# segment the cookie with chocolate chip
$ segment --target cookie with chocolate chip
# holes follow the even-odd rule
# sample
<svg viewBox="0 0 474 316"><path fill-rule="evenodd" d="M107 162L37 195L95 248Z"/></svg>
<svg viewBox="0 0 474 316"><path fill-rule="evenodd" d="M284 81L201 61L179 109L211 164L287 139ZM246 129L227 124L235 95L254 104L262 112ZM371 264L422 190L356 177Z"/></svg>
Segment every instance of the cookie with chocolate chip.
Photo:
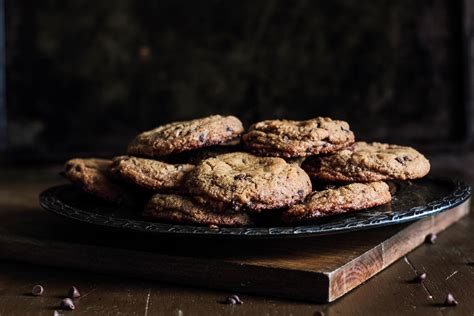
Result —
<svg viewBox="0 0 474 316"><path fill-rule="evenodd" d="M112 161L105 159L99 159L95 158L83 159L76 158L66 162L64 168L64 176L72 182L81 186L83 190L91 194L108 201L119 203L123 201L127 195L124 188L110 177L109 171Z"/></svg>
<svg viewBox="0 0 474 316"><path fill-rule="evenodd" d="M430 172L430 163L421 153L410 147L379 143L356 142L349 148L340 151L334 154L326 156L317 156L311 157L305 160L302 166L305 171L315 180L333 181L342 182L367 182L393 179L404 180L421 178Z"/></svg>
<svg viewBox="0 0 474 316"><path fill-rule="evenodd" d="M221 211L215 211L196 202L191 197L173 194L154 194L146 206L143 216L149 219L160 221L183 224L236 227L247 226L252 225L252 221L249 215L243 212Z"/></svg>
<svg viewBox="0 0 474 316"><path fill-rule="evenodd" d="M201 161L187 177L186 185L190 193L196 196L197 200L204 204L223 210L242 210L259 211L265 209L274 209L288 206L303 200L311 191L311 181L307 174L296 164L291 164L280 158L272 157L261 157L242 152L237 152L217 156Z"/></svg>
<svg viewBox="0 0 474 316"><path fill-rule="evenodd" d="M303 121L281 120L266 120L252 125L247 133L242 136L242 141L250 151L256 154L265 156L294 157L306 157L311 155L332 153L348 146L354 142L355 137L347 122L332 119L324 117L318 117L313 119Z"/></svg>
<svg viewBox="0 0 474 316"><path fill-rule="evenodd" d="M360 183L353 183L348 185L311 193L303 203L294 205L282 213L282 218L284 222L291 223L302 222L328 216L342 214L356 211L380 205L385 204L391 201L391 196L389 187L386 183L379 181L380 182Z"/></svg>
<svg viewBox="0 0 474 316"><path fill-rule="evenodd" d="M243 126L239 119L233 116L228 116L214 115L208 117L186 121L176 122L160 126L152 130L141 133L128 145L128 155L154 158L182 152L194 149L206 147L226 142L234 139L240 136L243 131Z"/></svg>
<svg viewBox="0 0 474 316"><path fill-rule="evenodd" d="M121 156L113 159L111 170L113 174L123 179L142 187L155 191L160 191L179 190L183 182L185 175L194 168L194 165L188 164L171 164L156 160L127 156Z"/></svg>

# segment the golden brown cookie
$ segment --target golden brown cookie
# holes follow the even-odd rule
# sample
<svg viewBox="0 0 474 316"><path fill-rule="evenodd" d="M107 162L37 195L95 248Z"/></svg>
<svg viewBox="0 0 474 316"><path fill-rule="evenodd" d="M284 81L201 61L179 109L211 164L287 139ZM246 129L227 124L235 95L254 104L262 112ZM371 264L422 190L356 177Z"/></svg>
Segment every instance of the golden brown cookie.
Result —
<svg viewBox="0 0 474 316"><path fill-rule="evenodd" d="M119 184L113 181L109 174L109 170L112 160L91 158L87 159L83 159L75 158L77 159L72 159L66 162L64 168L64 176L74 183L78 184L82 187L84 191L111 202L122 202L125 196L126 196L124 188Z"/></svg>
<svg viewBox="0 0 474 316"><path fill-rule="evenodd" d="M305 171L315 180L333 181L342 182L366 182L393 179L403 180L420 178L426 175L430 169L430 163L421 153L410 147L378 143L356 142L350 147L328 156L319 156L311 157L305 160L302 166Z"/></svg>
<svg viewBox="0 0 474 316"><path fill-rule="evenodd" d="M194 168L194 165L188 164L170 164L156 160L126 156L121 156L113 159L113 162L111 168L111 172L123 179L145 188L156 191L179 190L184 180L185 175Z"/></svg>
<svg viewBox="0 0 474 316"><path fill-rule="evenodd" d="M176 122L160 126L152 130L141 133L128 145L128 155L154 158L182 152L189 150L206 147L226 142L239 136L243 131L243 126L239 119L233 116L226 116L214 115L208 117L186 121Z"/></svg>
<svg viewBox="0 0 474 316"><path fill-rule="evenodd" d="M216 212L194 201L191 197L173 194L155 194L149 201L143 214L147 218L162 221L183 224L189 224L217 226L239 227L252 225L252 222L248 214L242 212L220 211Z"/></svg>
<svg viewBox="0 0 474 316"><path fill-rule="evenodd" d="M287 210L283 212L282 217L283 221L289 223L302 222L322 217L352 212L380 205L385 204L391 201L391 196L389 186L383 182L372 182L370 183L355 183L335 188L311 193L306 199L304 203L294 205Z"/></svg>
<svg viewBox="0 0 474 316"><path fill-rule="evenodd" d="M311 192L311 182L307 174L296 164L290 164L281 158L269 157L260 157L241 152L236 152L222 155L204 160L188 175L186 184L190 193L196 195L201 203L211 205L219 209L231 209L235 210L244 209L255 211L285 207L300 201Z"/></svg>
<svg viewBox="0 0 474 316"><path fill-rule="evenodd" d="M319 117L304 121L278 120L269 120L260 122L252 125L247 133L242 136L242 140L249 150L258 155L288 157L305 157L318 154L332 153L348 146L354 142L354 135L347 122L335 120L324 117Z"/></svg>

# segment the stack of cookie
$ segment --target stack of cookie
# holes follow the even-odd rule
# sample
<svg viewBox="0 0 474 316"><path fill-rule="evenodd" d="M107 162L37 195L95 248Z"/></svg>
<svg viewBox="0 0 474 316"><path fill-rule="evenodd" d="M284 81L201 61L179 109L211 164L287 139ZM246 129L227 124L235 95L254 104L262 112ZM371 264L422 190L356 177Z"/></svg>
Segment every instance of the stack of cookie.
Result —
<svg viewBox="0 0 474 316"><path fill-rule="evenodd" d="M65 177L81 186L85 191L108 201L118 203L137 203L138 197L146 196L146 202L141 206L144 217L152 220L177 223L230 227L256 225L266 218L276 218L283 224L300 223L331 215L347 213L387 203L391 200L390 188L383 180L406 180L424 177L429 171L430 165L427 159L413 148L379 143L355 142L354 134L346 122L320 117L305 121L269 120L253 124L245 134L242 124L236 117L215 115L204 118L167 124L140 134L128 145L127 156L116 157L111 160L99 159L72 159L65 164Z"/></svg>

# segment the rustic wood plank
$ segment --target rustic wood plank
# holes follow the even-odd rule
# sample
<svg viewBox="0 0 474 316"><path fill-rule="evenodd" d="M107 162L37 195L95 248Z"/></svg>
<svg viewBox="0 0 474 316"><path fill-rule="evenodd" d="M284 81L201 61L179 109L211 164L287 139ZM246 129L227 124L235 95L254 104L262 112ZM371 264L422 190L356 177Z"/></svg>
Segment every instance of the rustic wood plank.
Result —
<svg viewBox="0 0 474 316"><path fill-rule="evenodd" d="M9 231L0 233L0 257L34 263L82 269L107 273L136 276L178 283L235 290L243 292L318 301L331 301L342 295L380 271L399 256L412 249L420 243L428 232L436 232L457 220L468 212L466 206L460 206L443 214L441 220L426 219L419 222L383 229L374 230L366 235L361 233L335 237L331 246L320 238L299 240L298 247L291 247L291 241L270 241L246 243L250 247L233 247L231 242L201 241L180 243L175 240L171 248L166 243L163 249L158 246L147 250L140 248L147 244L141 243L137 250L129 249L138 243L135 239L128 249L124 249L121 242L114 242L96 246L94 240L85 240L81 243L55 240L14 235ZM383 250L395 242L389 238L411 240L407 244L396 251ZM348 238L353 242L346 248ZM197 248L200 253L193 256ZM318 247L321 243L326 246Z"/></svg>
<svg viewBox="0 0 474 316"><path fill-rule="evenodd" d="M455 314L459 315L472 313L473 308L471 304L472 298L472 290L474 287L474 268L466 263L470 263L474 253L474 247L472 242L467 242L466 237L472 235L472 227L474 221L471 215L467 220L453 226L450 230L450 234L441 234L438 238L435 244L422 246L419 250L408 255L408 259L415 269L427 273L428 277L424 284L433 297L433 301L432 305L443 312L443 314ZM459 305L455 307L444 307L442 305L448 293L452 293L459 302Z"/></svg>
<svg viewBox="0 0 474 316"><path fill-rule="evenodd" d="M350 293L327 305L324 308L326 315L431 315L441 315L441 313L431 306L425 303L430 301L428 294L422 285L412 283L411 280L416 274L412 268L402 258L397 261L388 269L384 270L369 280L362 286L357 287Z"/></svg>

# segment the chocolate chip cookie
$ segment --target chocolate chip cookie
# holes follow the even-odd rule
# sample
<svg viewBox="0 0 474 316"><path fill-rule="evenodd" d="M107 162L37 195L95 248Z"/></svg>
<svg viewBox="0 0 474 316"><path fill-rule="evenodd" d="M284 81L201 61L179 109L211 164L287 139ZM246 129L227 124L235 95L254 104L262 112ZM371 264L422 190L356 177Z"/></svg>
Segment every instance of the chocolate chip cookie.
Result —
<svg viewBox="0 0 474 316"><path fill-rule="evenodd" d="M191 197L173 194L155 194L149 201L143 214L147 218L162 221L176 223L216 226L227 226L231 227L248 226L253 224L248 214L243 212L233 212L229 211L225 212L220 211L216 212L194 201Z"/></svg>
<svg viewBox="0 0 474 316"><path fill-rule="evenodd" d="M430 163L424 156L413 148L409 147L379 143L357 142L348 148L331 155L318 157L318 156L307 158L301 167L314 179L319 180L345 182L367 182L392 179L406 180L420 178L426 175L430 169Z"/></svg>
<svg viewBox="0 0 474 316"><path fill-rule="evenodd" d="M255 211L285 207L291 205L304 199L311 191L311 182L307 174L296 164L290 164L281 158L269 157L260 157L241 152L236 152L222 155L204 160L189 174L186 182L189 192L199 197L199 201L206 201L205 204L212 205L219 209L228 209L239 210L244 209Z"/></svg>
<svg viewBox="0 0 474 316"><path fill-rule="evenodd" d="M354 135L347 122L335 120L324 117L318 117L304 121L278 120L269 120L260 122L252 125L247 133L242 136L242 140L248 149L256 154L266 156L295 157L305 157L318 154L332 153L346 147L354 142Z"/></svg>
<svg viewBox="0 0 474 316"><path fill-rule="evenodd" d="M87 159L78 159L71 159L65 163L64 172L65 177L69 179L72 182L80 185L84 191L108 201L119 203L123 201L126 195L123 187L119 184L113 181L109 174L109 169L112 163L111 160L91 158Z"/></svg>
<svg viewBox="0 0 474 316"><path fill-rule="evenodd" d="M380 181L379 182L361 183L354 183L336 188L311 193L306 199L304 203L294 205L282 213L282 218L284 222L290 223L306 221L322 217L352 212L384 204L391 201L391 196L388 185Z"/></svg>
<svg viewBox="0 0 474 316"><path fill-rule="evenodd" d="M156 160L126 156L121 156L113 159L113 162L111 168L111 172L121 178L145 188L156 191L179 190L186 174L194 168L194 165L188 164L170 164Z"/></svg>
<svg viewBox="0 0 474 316"><path fill-rule="evenodd" d="M152 130L141 133L128 145L128 154L136 156L151 157L151 158L164 156L198 148L201 148L229 141L239 136L243 131L243 126L239 119L233 116L226 116L214 115L208 117L186 121L175 122L158 127Z"/></svg>

